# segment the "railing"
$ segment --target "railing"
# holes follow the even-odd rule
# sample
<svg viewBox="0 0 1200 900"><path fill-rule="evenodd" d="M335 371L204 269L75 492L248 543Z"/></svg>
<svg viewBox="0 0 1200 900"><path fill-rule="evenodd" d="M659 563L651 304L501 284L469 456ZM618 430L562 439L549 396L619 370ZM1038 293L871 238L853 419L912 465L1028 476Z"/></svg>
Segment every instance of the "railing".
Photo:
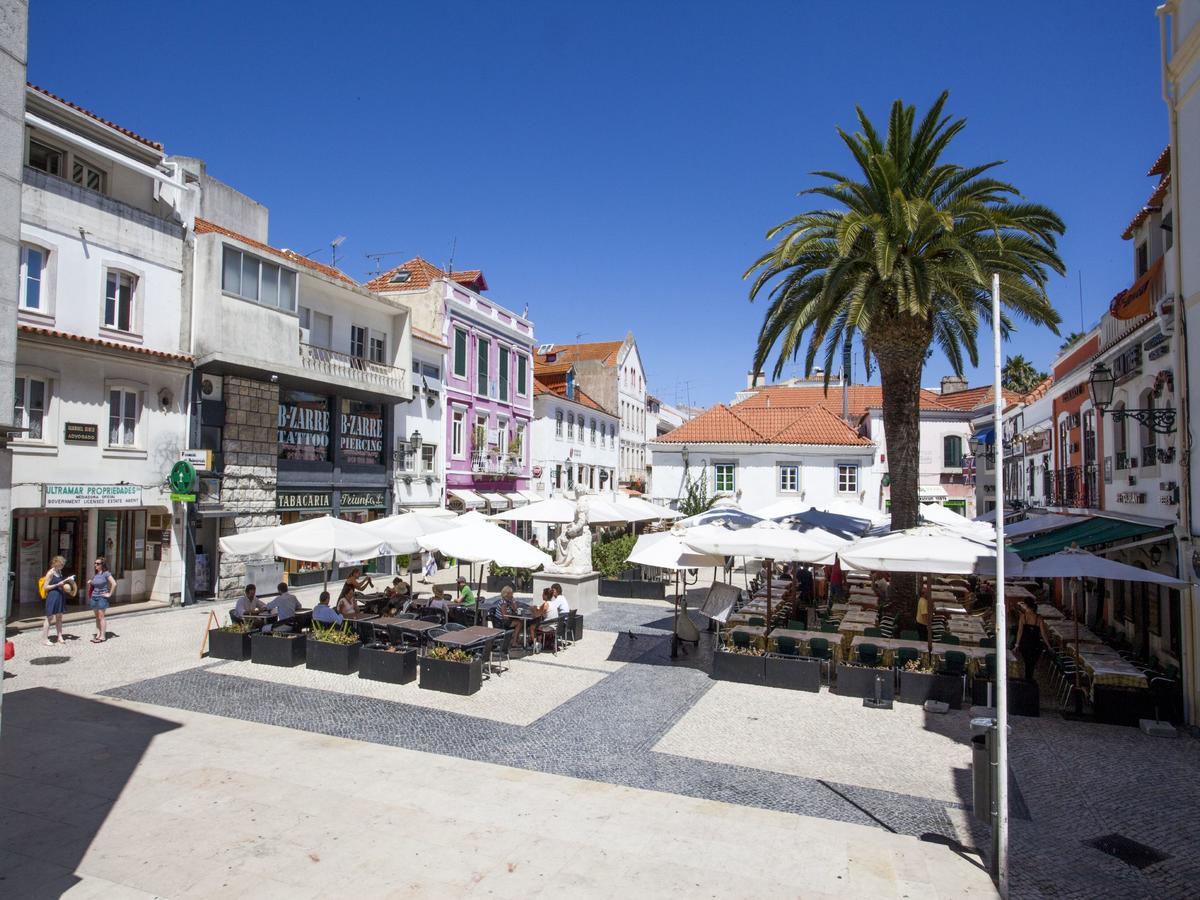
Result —
<svg viewBox="0 0 1200 900"><path fill-rule="evenodd" d="M406 370L327 348L301 342L299 348L303 367L327 375L402 391L406 382Z"/></svg>
<svg viewBox="0 0 1200 900"><path fill-rule="evenodd" d="M1094 508L1098 506L1099 497L1098 473L1095 466L1084 467L1075 466L1055 471L1046 474L1046 505L1069 508Z"/></svg>
<svg viewBox="0 0 1200 900"><path fill-rule="evenodd" d="M487 452L474 451L471 456L472 472L479 474L501 476L519 476L522 471L522 463L515 457Z"/></svg>

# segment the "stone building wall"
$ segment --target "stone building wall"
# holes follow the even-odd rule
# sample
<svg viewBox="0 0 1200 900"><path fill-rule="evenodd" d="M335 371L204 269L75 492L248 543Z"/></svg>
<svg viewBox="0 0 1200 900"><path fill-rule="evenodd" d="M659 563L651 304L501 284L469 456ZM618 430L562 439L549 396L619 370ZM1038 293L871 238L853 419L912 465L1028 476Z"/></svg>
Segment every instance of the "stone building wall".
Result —
<svg viewBox="0 0 1200 900"><path fill-rule="evenodd" d="M235 534L280 523L276 508L277 462L278 455L277 432L279 389L275 384L238 377L227 377L223 386L226 411L223 437L224 473L221 490L222 505L238 511L239 515L222 520L222 534ZM256 557L221 554L218 589L220 597L236 597L245 583L247 565L273 561L271 556Z"/></svg>

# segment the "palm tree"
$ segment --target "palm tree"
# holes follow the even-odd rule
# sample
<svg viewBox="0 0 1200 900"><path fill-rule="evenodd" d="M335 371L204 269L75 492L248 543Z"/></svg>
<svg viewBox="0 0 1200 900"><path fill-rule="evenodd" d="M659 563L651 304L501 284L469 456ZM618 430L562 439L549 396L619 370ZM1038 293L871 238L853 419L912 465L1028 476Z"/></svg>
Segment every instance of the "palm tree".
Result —
<svg viewBox="0 0 1200 900"><path fill-rule="evenodd" d="M1060 345L1059 352L1061 353L1080 340L1084 337L1084 332L1077 331L1073 331L1066 336Z"/></svg>
<svg viewBox="0 0 1200 900"><path fill-rule="evenodd" d="M1002 386L1004 390L1020 394L1027 394L1044 381L1048 376L1034 367L1021 353L1006 359L1002 371Z"/></svg>
<svg viewBox="0 0 1200 900"><path fill-rule="evenodd" d="M1044 290L1050 273L1065 271L1055 244L1065 225L1051 209L1024 201L1015 187L988 174L1001 162L964 166L942 161L942 155L966 122L942 113L949 94L944 92L917 124L915 109L898 100L892 105L886 137L882 137L860 107L857 112L860 131L852 135L837 129L858 167L854 177L827 170L813 173L825 182L804 192L833 200L834 207L803 212L769 231L766 238L778 242L749 268L744 277L752 276L751 301L769 287L769 302L756 346L753 371L758 371L778 346L774 375L804 351L806 373L822 356L827 381L845 341L860 340L866 360L878 365L883 391L883 419L887 439L893 528L908 528L918 522L919 404L922 371L926 356L935 341L959 375L967 361L976 366L979 318L991 324L990 273L999 273L1004 307L1015 316L1056 329L1059 319ZM893 585L903 600L913 603L915 580Z"/></svg>

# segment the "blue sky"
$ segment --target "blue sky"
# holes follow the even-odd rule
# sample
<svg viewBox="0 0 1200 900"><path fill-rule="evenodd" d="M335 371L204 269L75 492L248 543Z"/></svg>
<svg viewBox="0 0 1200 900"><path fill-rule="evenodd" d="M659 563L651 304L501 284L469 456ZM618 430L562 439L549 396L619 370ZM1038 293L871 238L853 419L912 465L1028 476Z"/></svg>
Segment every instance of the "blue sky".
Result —
<svg viewBox="0 0 1200 900"><path fill-rule="evenodd" d="M1131 277L1132 249L1119 235L1154 187L1144 174L1167 141L1166 113L1159 94L1157 25L1153 0L969 3L513 3L289 4L286 16L275 3L115 4L105 8L105 40L95 40L94 3L31 3L29 79L166 145L168 151L207 159L209 171L271 208L271 241L329 261L328 241L344 234L340 265L357 278L369 274L368 252L397 251L385 264L418 254L436 263L485 269L493 297L518 311L528 304L540 341L608 340L636 332L651 389L668 402L726 403L745 380L763 307L749 304L742 272L765 248L765 230L805 207L795 194L813 183L808 171L846 167L849 159L833 128L853 126L856 103L880 123L896 96L925 108L944 87L952 92L949 110L970 120L950 156L963 164L1005 158L1003 176L1062 215L1069 228L1061 249L1070 271L1050 289L1067 331L1080 326L1080 274L1085 318L1090 325ZM1017 350L1045 367L1061 342L1047 331L1027 328L1012 337ZM950 366L935 353L923 381L934 385Z"/></svg>

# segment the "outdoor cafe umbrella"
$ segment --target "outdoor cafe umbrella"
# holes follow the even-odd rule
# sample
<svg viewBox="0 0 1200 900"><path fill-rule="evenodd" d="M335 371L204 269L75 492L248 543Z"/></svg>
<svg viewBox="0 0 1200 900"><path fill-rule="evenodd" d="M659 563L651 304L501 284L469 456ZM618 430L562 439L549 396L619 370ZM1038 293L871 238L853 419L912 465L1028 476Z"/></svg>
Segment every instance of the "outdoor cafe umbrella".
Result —
<svg viewBox="0 0 1200 900"><path fill-rule="evenodd" d="M640 535L627 561L638 565L674 571L676 576L676 594L673 613L672 656L677 654L678 624L678 607L680 596L680 574L682 570L705 567L723 567L726 561L722 555L698 552L686 543L687 532L677 525L669 531Z"/></svg>
<svg viewBox="0 0 1200 900"><path fill-rule="evenodd" d="M646 520L666 520L682 518L683 514L679 512L644 499L639 497L627 496L618 496L614 503L617 508L639 514L637 521Z"/></svg>
<svg viewBox="0 0 1200 900"><path fill-rule="evenodd" d="M722 506L713 508L692 516L679 520L674 524L685 527L691 527L708 524L724 524L731 528L746 528L763 521L762 517L734 507Z"/></svg>
<svg viewBox="0 0 1200 900"><path fill-rule="evenodd" d="M362 525L387 542L393 554L412 554L421 550L419 539L424 536L453 528L458 526L458 516L451 511L449 516L439 515L431 515L423 510L389 516ZM410 567L410 591L415 587L415 581Z"/></svg>
<svg viewBox="0 0 1200 900"><path fill-rule="evenodd" d="M919 514L924 522L950 528L958 531L995 540L995 527L990 523L972 521L940 504L934 503L920 503Z"/></svg>
<svg viewBox="0 0 1200 900"><path fill-rule="evenodd" d="M237 555L270 555L290 559L324 563L357 561L391 554L390 546L381 538L363 525L346 521L327 515L321 517L285 525L271 526L240 534L220 538L219 545L222 552ZM328 583L328 569L325 568L325 583Z"/></svg>
<svg viewBox="0 0 1200 900"><path fill-rule="evenodd" d="M575 520L577 506L575 501L562 497L556 497L499 513L489 518L495 522L531 522L561 524L571 523ZM619 509L615 504L596 497L587 497L587 520L589 525L624 523L640 520L641 516Z"/></svg>
<svg viewBox="0 0 1200 900"><path fill-rule="evenodd" d="M1080 587L1084 578L1153 583L1177 587L1185 583L1176 578L1092 554L1074 545L1057 553L1023 563L1023 575L1030 577L1059 578L1078 578ZM1079 651L1079 625L1076 599L1079 593L1077 589L1072 591L1072 618L1074 622L1075 656ZM1075 678L1075 690L1079 692L1079 671L1076 665ZM1082 703L1081 695L1077 693L1077 705Z"/></svg>

